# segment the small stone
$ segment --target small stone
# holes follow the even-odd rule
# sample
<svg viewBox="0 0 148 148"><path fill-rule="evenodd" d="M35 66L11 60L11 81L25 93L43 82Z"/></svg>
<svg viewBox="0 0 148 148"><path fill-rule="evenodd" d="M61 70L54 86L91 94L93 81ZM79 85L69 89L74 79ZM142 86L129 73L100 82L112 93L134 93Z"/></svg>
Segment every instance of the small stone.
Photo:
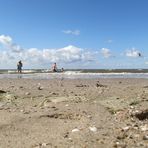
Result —
<svg viewBox="0 0 148 148"><path fill-rule="evenodd" d="M76 128L71 131L73 132L79 132L80 130Z"/></svg>
<svg viewBox="0 0 148 148"><path fill-rule="evenodd" d="M148 135L144 135L143 138L143 140L148 140Z"/></svg>
<svg viewBox="0 0 148 148"><path fill-rule="evenodd" d="M139 134L135 134L134 136L135 138L139 138L140 135Z"/></svg>
<svg viewBox="0 0 148 148"><path fill-rule="evenodd" d="M130 106L130 109L134 109L134 107L132 106Z"/></svg>
<svg viewBox="0 0 148 148"><path fill-rule="evenodd" d="M94 125L93 127L89 127L89 130L93 132L97 132L97 129Z"/></svg>
<svg viewBox="0 0 148 148"><path fill-rule="evenodd" d="M45 147L48 145L46 143L42 143L42 146Z"/></svg>
<svg viewBox="0 0 148 148"><path fill-rule="evenodd" d="M30 92L26 92L25 95L30 95L31 93Z"/></svg>
<svg viewBox="0 0 148 148"><path fill-rule="evenodd" d="M141 131L148 131L148 126L146 125L142 126L140 126Z"/></svg>
<svg viewBox="0 0 148 148"><path fill-rule="evenodd" d="M41 90L44 89L40 86L36 87L39 89L37 90Z"/></svg>
<svg viewBox="0 0 148 148"><path fill-rule="evenodd" d="M123 131L127 131L131 128L128 126L127 127L123 127L122 130Z"/></svg>

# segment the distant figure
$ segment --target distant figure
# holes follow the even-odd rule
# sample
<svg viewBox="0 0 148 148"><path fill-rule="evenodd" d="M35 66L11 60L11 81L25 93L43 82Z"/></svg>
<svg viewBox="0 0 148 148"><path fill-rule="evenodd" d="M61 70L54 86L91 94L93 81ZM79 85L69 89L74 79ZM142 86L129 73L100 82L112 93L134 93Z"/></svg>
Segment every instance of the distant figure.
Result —
<svg viewBox="0 0 148 148"><path fill-rule="evenodd" d="M17 64L17 67L18 73L22 73L22 69L23 65L21 61L20 60Z"/></svg>
<svg viewBox="0 0 148 148"><path fill-rule="evenodd" d="M52 70L53 72L57 72L57 66L55 62L52 66Z"/></svg>
<svg viewBox="0 0 148 148"><path fill-rule="evenodd" d="M61 72L64 72L64 68L61 68Z"/></svg>

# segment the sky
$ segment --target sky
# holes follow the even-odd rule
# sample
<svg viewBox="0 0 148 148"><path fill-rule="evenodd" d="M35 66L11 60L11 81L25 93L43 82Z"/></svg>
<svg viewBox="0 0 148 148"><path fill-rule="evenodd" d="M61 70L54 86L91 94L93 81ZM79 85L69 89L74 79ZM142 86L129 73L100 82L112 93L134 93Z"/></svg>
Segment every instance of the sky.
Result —
<svg viewBox="0 0 148 148"><path fill-rule="evenodd" d="M18 61L22 60L24 69L49 69L55 61L57 64L58 68L83 69L111 69L148 68L148 8L148 0L0 0L0 69L15 69Z"/></svg>

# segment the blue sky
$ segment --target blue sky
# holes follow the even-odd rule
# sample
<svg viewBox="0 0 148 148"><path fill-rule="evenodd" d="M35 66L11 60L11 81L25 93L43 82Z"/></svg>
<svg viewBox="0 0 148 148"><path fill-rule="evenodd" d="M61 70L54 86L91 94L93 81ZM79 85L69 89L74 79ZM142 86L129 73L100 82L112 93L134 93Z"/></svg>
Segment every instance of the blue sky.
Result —
<svg viewBox="0 0 148 148"><path fill-rule="evenodd" d="M57 62L59 69L60 67L69 68L143 68L148 68L148 46L147 42L148 36L148 1L146 0L0 0L0 68L16 68L17 61L21 59L24 64L24 68L49 68L53 62Z"/></svg>

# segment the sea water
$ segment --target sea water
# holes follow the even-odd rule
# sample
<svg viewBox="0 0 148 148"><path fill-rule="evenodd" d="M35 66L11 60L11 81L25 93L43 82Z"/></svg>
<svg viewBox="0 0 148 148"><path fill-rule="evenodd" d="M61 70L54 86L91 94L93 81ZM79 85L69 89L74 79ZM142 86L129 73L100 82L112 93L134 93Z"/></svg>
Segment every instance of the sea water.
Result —
<svg viewBox="0 0 148 148"><path fill-rule="evenodd" d="M107 69L72 69L68 69L63 72L52 73L52 72L45 69L34 69L36 70L31 69L29 70L23 70L23 72L22 74L18 74L16 70L0 70L0 79L9 78L21 78L38 79L59 79L63 78L66 79L85 79L102 78L148 78L148 70L146 69Z"/></svg>

